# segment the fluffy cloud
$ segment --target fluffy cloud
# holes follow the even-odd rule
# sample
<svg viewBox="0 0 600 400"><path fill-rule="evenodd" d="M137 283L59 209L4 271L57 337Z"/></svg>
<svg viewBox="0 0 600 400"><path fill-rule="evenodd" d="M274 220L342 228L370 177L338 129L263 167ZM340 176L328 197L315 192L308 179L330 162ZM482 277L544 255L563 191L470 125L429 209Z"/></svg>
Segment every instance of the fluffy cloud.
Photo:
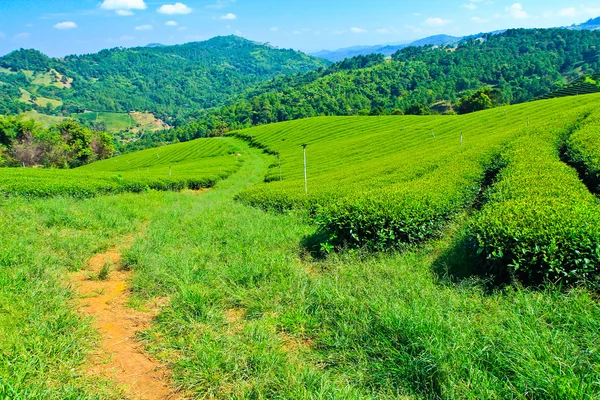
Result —
<svg viewBox="0 0 600 400"><path fill-rule="evenodd" d="M429 18L424 21L424 24L428 26L435 27L439 27L444 26L452 22L452 21L443 19L438 17L433 17L435 18Z"/></svg>
<svg viewBox="0 0 600 400"><path fill-rule="evenodd" d="M529 15L524 11L523 6L519 3L514 3L513 5L509 7L505 7L505 9L509 14L512 18L519 19L524 19L529 18Z"/></svg>
<svg viewBox="0 0 600 400"><path fill-rule="evenodd" d="M104 0L100 7L107 10L145 10L147 7L144 0Z"/></svg>
<svg viewBox="0 0 600 400"><path fill-rule="evenodd" d="M477 5L473 3L467 3L462 5L461 4L461 8L470 9L468 10L473 10L477 9Z"/></svg>
<svg viewBox="0 0 600 400"><path fill-rule="evenodd" d="M367 30L362 28L356 27L352 27L351 29L350 27L350 32L357 34L363 33L367 33Z"/></svg>
<svg viewBox="0 0 600 400"><path fill-rule="evenodd" d="M273 31L277 31L280 29L277 27L271 27L270 30Z"/></svg>
<svg viewBox="0 0 600 400"><path fill-rule="evenodd" d="M172 15L177 14L190 14L192 11L192 9L183 3L178 2L174 4L170 4L162 5L158 10L158 12L162 14Z"/></svg>
<svg viewBox="0 0 600 400"><path fill-rule="evenodd" d="M165 23L166 26L178 26L178 23L176 21L170 20Z"/></svg>
<svg viewBox="0 0 600 400"><path fill-rule="evenodd" d="M232 13L228 13L226 14L221 16L220 19L225 20L235 20L237 17L238 16Z"/></svg>
<svg viewBox="0 0 600 400"><path fill-rule="evenodd" d="M152 30L153 28L153 26L151 25L140 25L135 28L136 31L143 31Z"/></svg>
<svg viewBox="0 0 600 400"><path fill-rule="evenodd" d="M61 30L65 30L77 28L77 24L75 22L69 21L64 21L66 22L56 23L58 24L54 25L54 28Z"/></svg>
<svg viewBox="0 0 600 400"><path fill-rule="evenodd" d="M31 37L31 34L27 32L23 32L15 35L14 38L18 40L22 39L26 39Z"/></svg>
<svg viewBox="0 0 600 400"><path fill-rule="evenodd" d="M573 7L568 7L570 8L561 9L557 14L558 16L567 17L573 17L578 15L579 13L577 9Z"/></svg>
<svg viewBox="0 0 600 400"><path fill-rule="evenodd" d="M116 14L120 16L131 16L135 14L132 11L128 10L115 10Z"/></svg>
<svg viewBox="0 0 600 400"><path fill-rule="evenodd" d="M481 23L481 24L490 22L488 21L490 20L483 18L479 17L475 16L477 17L472 17L471 20L472 21L476 23Z"/></svg>

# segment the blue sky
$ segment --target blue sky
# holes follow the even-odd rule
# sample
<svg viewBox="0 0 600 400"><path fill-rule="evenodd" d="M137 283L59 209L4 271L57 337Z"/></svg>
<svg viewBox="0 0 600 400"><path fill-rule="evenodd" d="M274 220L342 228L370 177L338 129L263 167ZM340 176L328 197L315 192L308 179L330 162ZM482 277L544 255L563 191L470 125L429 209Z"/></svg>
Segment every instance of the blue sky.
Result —
<svg viewBox="0 0 600 400"><path fill-rule="evenodd" d="M544 27L561 26L579 23L600 15L600 0L578 2L559 0L458 0L432 0L412 1L390 0L154 0L0 0L0 55L19 48L36 48L51 56L96 52L101 49L119 46L132 47L150 43L175 44L208 39L212 36L234 34L281 47L310 51L362 45L404 42L440 33L463 35L515 27Z"/></svg>

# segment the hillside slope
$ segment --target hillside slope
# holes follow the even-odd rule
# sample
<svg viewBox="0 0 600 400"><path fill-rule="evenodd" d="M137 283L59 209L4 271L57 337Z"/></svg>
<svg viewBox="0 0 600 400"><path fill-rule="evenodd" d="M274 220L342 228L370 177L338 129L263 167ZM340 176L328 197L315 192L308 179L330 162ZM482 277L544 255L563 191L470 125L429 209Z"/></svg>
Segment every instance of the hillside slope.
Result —
<svg viewBox="0 0 600 400"><path fill-rule="evenodd" d="M27 90L38 97L57 99L66 112L79 112L85 110L122 112L137 111L149 111L170 122L181 116L186 116L200 109L222 104L234 95L259 83L280 75L306 72L328 64L324 61L292 50L282 50L234 36L227 36L183 45L124 49L116 48L92 54L53 59L33 50L19 50L0 58L0 81L6 89L0 99L0 112L15 112L18 107L19 88Z"/></svg>
<svg viewBox="0 0 600 400"><path fill-rule="evenodd" d="M561 88L585 74L592 74L600 69L600 31L553 29L528 30L519 29L487 36L482 40L470 40L463 42L456 48L408 47L396 53L391 61L386 61L382 55L361 56L345 60L326 68L299 75L276 78L248 91L242 99L230 105L207 112L193 124L178 131L168 132L165 137L155 136L156 140L182 140L250 126L320 116L379 115L404 114L452 113L453 109L464 96L469 96L482 87L492 88L497 98L496 104L513 104L532 100Z"/></svg>

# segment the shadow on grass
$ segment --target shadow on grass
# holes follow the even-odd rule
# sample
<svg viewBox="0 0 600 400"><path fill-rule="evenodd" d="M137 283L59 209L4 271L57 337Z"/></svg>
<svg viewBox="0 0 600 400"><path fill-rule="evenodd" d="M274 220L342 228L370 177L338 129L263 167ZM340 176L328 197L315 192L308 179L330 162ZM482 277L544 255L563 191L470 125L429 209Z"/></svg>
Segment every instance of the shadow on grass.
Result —
<svg viewBox="0 0 600 400"><path fill-rule="evenodd" d="M316 260L321 260L325 259L328 254L326 248L323 244L327 242L329 236L325 233L319 230L318 230L313 233L302 238L300 243L302 248L305 252L309 253L312 258Z"/></svg>
<svg viewBox="0 0 600 400"><path fill-rule="evenodd" d="M490 274L481 256L477 255L473 241L474 240L464 231L457 234L450 245L442 249L440 254L432 264L432 269L437 275L441 283L457 285L467 282L476 282L480 285L485 288L486 292L490 294L510 283L510 277Z"/></svg>

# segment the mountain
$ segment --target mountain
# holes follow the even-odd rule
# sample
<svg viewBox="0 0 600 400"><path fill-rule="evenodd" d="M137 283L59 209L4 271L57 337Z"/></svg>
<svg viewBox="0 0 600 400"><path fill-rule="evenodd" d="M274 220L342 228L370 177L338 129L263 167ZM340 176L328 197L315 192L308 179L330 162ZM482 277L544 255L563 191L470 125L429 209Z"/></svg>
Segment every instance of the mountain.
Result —
<svg viewBox="0 0 600 400"><path fill-rule="evenodd" d="M470 112L476 107L486 108L501 104L521 103L537 98L561 88L567 83L600 70L600 31L556 29L515 29L496 34L485 34L478 40L464 40L453 49L425 47L407 47L394 54L389 61L381 54L359 56L336 63L327 68L296 75L283 76L264 83L246 92L243 98L227 106L208 111L204 116L191 124L171 131L147 135L136 146L149 146L157 142L182 141L252 126L318 116L389 115Z"/></svg>
<svg viewBox="0 0 600 400"><path fill-rule="evenodd" d="M593 18L581 24L575 25L575 24L570 27L571 29L586 30L595 30L600 29L600 17L596 17L598 18Z"/></svg>
<svg viewBox="0 0 600 400"><path fill-rule="evenodd" d="M446 35L436 35L430 37L424 38L413 42L390 45L360 46L349 47L331 51L325 50L314 53L310 53L310 55L328 60L334 62L342 61L346 58L349 58L361 55L373 54L375 53L389 56L404 48L412 46L439 46L458 43L462 38Z"/></svg>
<svg viewBox="0 0 600 400"><path fill-rule="evenodd" d="M334 62L361 55L374 54L381 54L389 56L404 48L411 46L438 46L455 45L462 40L480 38L485 34L483 33L461 37L456 37L443 34L428 37L408 43L402 43L394 45L355 46L331 51L329 50L323 50L313 53L309 53L310 55L328 60ZM595 30L600 29L600 17L593 18L582 24L576 24L563 28L575 30ZM495 34L504 33L504 29L488 33Z"/></svg>
<svg viewBox="0 0 600 400"><path fill-rule="evenodd" d="M0 80L2 87L0 94L0 113L15 113L31 107L47 112L56 107L65 115L86 110L115 112L148 111L171 123L179 119L183 121L200 110L224 104L233 97L247 89L281 75L303 73L329 65L326 61L292 50L278 49L268 45L251 41L235 36L227 36L182 45L129 48L114 48L93 54L68 56L63 58L50 58L35 50L18 50L0 58Z"/></svg>

